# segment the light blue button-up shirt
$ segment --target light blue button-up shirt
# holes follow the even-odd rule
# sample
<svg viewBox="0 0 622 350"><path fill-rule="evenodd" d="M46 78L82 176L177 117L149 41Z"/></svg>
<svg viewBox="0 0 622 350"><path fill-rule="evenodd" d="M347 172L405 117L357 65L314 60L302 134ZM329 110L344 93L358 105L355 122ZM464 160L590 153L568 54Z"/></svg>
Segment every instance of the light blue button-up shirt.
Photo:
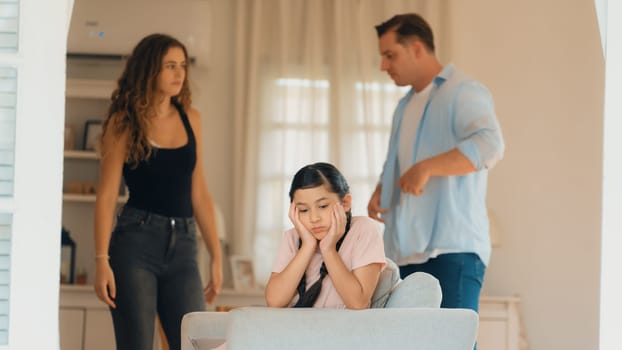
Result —
<svg viewBox="0 0 622 350"><path fill-rule="evenodd" d="M492 96L484 86L462 74L452 65L447 65L433 81L434 85L413 140L413 164L456 148L462 152L478 170L474 173L458 176L431 177L421 196L402 193L397 185L400 175L398 158L399 132L405 108L415 92L412 88L400 101L394 113L389 149L381 178L382 189L381 206L390 210L383 217L385 221L384 239L387 256L396 261L414 254L435 251L472 252L478 255L485 265L489 263L491 249L486 201L487 173L503 156L505 146L498 121L495 114Z"/></svg>

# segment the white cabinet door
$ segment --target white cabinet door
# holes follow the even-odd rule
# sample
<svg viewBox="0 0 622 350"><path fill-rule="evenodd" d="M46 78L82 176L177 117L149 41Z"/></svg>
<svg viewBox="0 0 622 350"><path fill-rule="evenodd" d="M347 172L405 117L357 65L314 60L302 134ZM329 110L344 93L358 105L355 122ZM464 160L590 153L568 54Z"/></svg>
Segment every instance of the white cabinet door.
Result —
<svg viewBox="0 0 622 350"><path fill-rule="evenodd" d="M84 309L62 309L61 307L59 314L60 322L60 350L82 350L83 337L84 333Z"/></svg>
<svg viewBox="0 0 622 350"><path fill-rule="evenodd" d="M508 349L507 342L507 325L505 321L501 320L481 320L479 325L478 346L478 350L503 350Z"/></svg>
<svg viewBox="0 0 622 350"><path fill-rule="evenodd" d="M84 348L86 350L115 350L116 347L112 319L109 310L105 309L91 309L86 311L86 322Z"/></svg>
<svg viewBox="0 0 622 350"><path fill-rule="evenodd" d="M479 308L479 322L478 349L483 350L515 350L524 349L522 342L526 347L527 340L521 338L522 328L519 305L521 300L517 297L481 297Z"/></svg>

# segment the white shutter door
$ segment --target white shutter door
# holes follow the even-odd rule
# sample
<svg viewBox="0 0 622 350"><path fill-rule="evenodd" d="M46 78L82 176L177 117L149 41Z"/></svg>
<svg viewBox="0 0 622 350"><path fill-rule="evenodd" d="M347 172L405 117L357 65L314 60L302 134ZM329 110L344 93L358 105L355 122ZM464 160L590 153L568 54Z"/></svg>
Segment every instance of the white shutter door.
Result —
<svg viewBox="0 0 622 350"><path fill-rule="evenodd" d="M9 308L9 291L10 275L11 229L11 214L4 213L0 213L0 344L5 346L8 342Z"/></svg>
<svg viewBox="0 0 622 350"><path fill-rule="evenodd" d="M11 272L11 244L13 209L14 179L16 116L17 70L14 65L1 62L0 67L0 345L8 345L10 309L9 305ZM19 4L17 0L13 1L1 0L0 5L0 52L8 56L18 54L18 22Z"/></svg>
<svg viewBox="0 0 622 350"><path fill-rule="evenodd" d="M19 349L59 349L58 322L61 200L62 176L62 146L64 115L65 64L67 30L73 0L0 0L0 350Z"/></svg>

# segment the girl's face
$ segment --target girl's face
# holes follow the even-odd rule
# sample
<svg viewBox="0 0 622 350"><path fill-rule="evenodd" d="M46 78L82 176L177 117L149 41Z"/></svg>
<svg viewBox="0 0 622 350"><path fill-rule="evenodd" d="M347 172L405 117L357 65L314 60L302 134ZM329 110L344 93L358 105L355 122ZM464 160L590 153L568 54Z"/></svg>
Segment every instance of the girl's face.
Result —
<svg viewBox="0 0 622 350"><path fill-rule="evenodd" d="M182 49L178 47L171 47L164 56L162 62L162 67L157 79L158 91L167 97L176 96L180 93L184 83L186 75L186 58Z"/></svg>
<svg viewBox="0 0 622 350"><path fill-rule="evenodd" d="M325 184L317 187L304 189L299 189L295 191L293 201L299 213L299 219L306 229L318 240L323 239L327 234L333 220L333 208L336 203L341 202L346 212L350 210L351 204L351 196L349 193L340 201L338 193L330 192Z"/></svg>

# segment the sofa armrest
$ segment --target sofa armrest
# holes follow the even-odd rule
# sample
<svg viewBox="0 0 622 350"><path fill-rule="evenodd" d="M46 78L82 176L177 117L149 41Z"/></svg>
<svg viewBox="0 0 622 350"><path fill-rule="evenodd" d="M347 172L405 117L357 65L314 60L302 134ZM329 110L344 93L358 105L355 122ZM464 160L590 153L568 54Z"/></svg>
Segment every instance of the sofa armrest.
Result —
<svg viewBox="0 0 622 350"><path fill-rule="evenodd" d="M225 341L227 327L229 320L229 312L207 312L193 312L185 315L182 320L181 329L181 350L195 350L195 345L200 349L210 349L219 345Z"/></svg>
<svg viewBox="0 0 622 350"><path fill-rule="evenodd" d="M313 309L241 308L230 312L231 319L227 335L227 350L269 349L274 350L333 350L354 349L358 350L414 348L419 349L450 350L471 350L475 342L478 324L478 317L475 311L464 309L414 308L375 309L358 310Z"/></svg>
<svg viewBox="0 0 622 350"><path fill-rule="evenodd" d="M442 296L442 292L439 281L433 276L427 273L421 272L417 272L409 275L397 284L391 292L385 305L385 308L414 308L418 307L429 308L436 308L440 307Z"/></svg>

